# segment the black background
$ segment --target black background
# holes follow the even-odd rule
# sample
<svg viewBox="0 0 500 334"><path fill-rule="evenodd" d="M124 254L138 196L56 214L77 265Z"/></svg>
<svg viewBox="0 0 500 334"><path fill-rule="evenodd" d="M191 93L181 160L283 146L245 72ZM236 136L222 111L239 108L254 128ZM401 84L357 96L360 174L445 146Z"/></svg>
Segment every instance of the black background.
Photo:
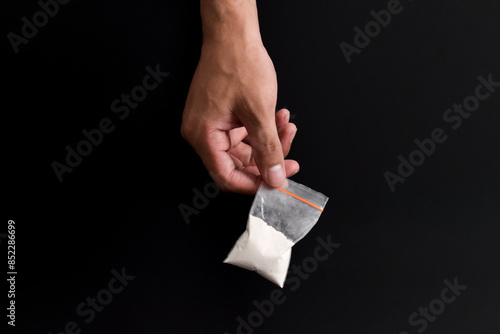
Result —
<svg viewBox="0 0 500 334"><path fill-rule="evenodd" d="M177 206L182 203L192 206L194 188L201 190L211 181L199 158L179 134L181 116L189 85L200 54L201 30L198 1L70 1L15 55L7 36L10 31L20 34L23 15L29 18L40 9L35 1L6 1L2 10L3 105L4 153L3 222L0 232L6 233L8 218L16 221L17 293L16 328L1 324L14 333L60 333L68 321L76 321L83 333L236 333L238 315L246 319L255 308L251 301L267 299L276 286L256 274L221 262L245 227L252 196L221 193L186 224ZM469 286L427 329L424 333L498 333L500 304L499 236L500 203L500 88L454 131L442 119L444 111L474 92L479 74L500 81L500 3L495 1L402 1L403 9L348 65L338 45L343 41L353 44L355 26L363 27L372 18L369 11L387 8L387 1L258 1L262 38L277 70L279 89L277 108L288 107L299 130L289 157L299 160L301 171L292 178L331 197L316 227L293 248L292 264L299 264L315 250L317 237L330 236L342 246L293 292L285 285L286 302L278 306L254 333L418 333L408 322L409 315L439 297L445 279ZM103 117L112 119L116 129L60 183L51 167L53 161L64 162L66 144L74 147L83 138L81 130L95 128ZM445 129L448 139L392 193L382 173L397 171L399 154L407 157L415 148L414 139L425 139L437 127ZM122 122L110 109L111 102L143 81L146 66L156 67L171 74ZM122 270L136 277L89 325L75 312L77 305L107 286L113 269ZM6 252L6 239L2 239L2 252ZM8 292L4 281L2 294Z"/></svg>

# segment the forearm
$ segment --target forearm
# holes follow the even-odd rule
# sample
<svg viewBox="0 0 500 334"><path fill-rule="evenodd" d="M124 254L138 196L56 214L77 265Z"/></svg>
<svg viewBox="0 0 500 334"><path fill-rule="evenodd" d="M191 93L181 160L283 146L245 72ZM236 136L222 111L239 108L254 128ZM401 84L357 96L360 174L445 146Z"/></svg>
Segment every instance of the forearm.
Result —
<svg viewBox="0 0 500 334"><path fill-rule="evenodd" d="M203 35L203 43L209 42L222 43L231 42L235 40L261 42L258 19L256 0L200 0L200 5L202 21Z"/></svg>

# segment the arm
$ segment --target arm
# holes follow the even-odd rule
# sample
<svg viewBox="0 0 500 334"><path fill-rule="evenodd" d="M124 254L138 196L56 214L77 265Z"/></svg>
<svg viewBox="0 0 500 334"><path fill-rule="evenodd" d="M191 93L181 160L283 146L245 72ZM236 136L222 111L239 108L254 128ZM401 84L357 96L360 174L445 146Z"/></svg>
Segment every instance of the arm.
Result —
<svg viewBox="0 0 500 334"><path fill-rule="evenodd" d="M217 185L221 190L245 193L255 193L262 179L271 186L281 186L288 177L298 172L299 166L296 161L284 159L290 150L292 140L297 130L295 125L289 122L289 110L283 109L275 114L277 91L276 71L262 43L259 29L256 0L201 0L200 4L203 30L203 42L200 60L191 84L184 110L181 131L183 136L194 148Z"/></svg>

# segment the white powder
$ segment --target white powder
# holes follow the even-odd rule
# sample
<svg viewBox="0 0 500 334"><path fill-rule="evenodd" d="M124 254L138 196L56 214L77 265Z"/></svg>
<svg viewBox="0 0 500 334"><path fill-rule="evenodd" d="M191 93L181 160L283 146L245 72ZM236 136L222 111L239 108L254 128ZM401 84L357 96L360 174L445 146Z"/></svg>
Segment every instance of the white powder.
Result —
<svg viewBox="0 0 500 334"><path fill-rule="evenodd" d="M282 233L276 230L261 219L250 214L246 230L240 237L227 257L224 262L254 271L278 285L282 288L286 278L291 256L291 249L295 242L290 240Z"/></svg>

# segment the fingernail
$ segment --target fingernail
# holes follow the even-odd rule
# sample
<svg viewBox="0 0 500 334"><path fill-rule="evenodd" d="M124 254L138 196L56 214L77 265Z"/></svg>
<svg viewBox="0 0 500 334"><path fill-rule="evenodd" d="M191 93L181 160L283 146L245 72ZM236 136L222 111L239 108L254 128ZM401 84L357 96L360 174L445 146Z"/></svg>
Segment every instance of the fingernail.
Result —
<svg viewBox="0 0 500 334"><path fill-rule="evenodd" d="M297 132L297 130L295 130L291 132L289 136L289 138L290 144L292 142L295 137L295 136Z"/></svg>
<svg viewBox="0 0 500 334"><path fill-rule="evenodd" d="M282 164L278 164L269 168L267 174L268 181L270 186L277 187L279 187L283 185L285 180L285 176Z"/></svg>
<svg viewBox="0 0 500 334"><path fill-rule="evenodd" d="M290 119L290 114L289 110L286 109L285 118L285 123L288 123Z"/></svg>

